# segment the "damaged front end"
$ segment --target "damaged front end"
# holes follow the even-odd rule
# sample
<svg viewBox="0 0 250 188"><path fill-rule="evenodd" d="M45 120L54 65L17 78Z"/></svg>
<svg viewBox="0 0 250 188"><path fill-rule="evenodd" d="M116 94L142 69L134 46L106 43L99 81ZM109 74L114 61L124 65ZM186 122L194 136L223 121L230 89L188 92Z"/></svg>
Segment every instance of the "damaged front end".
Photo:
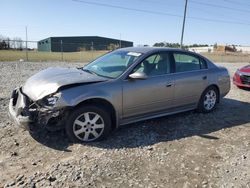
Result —
<svg viewBox="0 0 250 188"><path fill-rule="evenodd" d="M33 127L38 125L45 127L50 130L57 130L62 128L67 116L67 109L65 108L59 108L55 107L55 105L60 96L60 93L59 93L52 95L47 96L40 100L36 101L32 101L28 96L24 94L21 87L16 89L15 89L12 93L9 105L9 113L10 117L14 120L17 125L27 130L30 130L31 126Z"/></svg>

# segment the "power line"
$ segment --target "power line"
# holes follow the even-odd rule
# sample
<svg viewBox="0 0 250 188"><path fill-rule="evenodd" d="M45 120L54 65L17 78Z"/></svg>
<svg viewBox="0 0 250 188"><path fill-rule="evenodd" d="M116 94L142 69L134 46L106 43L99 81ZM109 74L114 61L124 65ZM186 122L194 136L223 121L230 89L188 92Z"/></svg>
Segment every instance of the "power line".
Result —
<svg viewBox="0 0 250 188"><path fill-rule="evenodd" d="M198 9L192 9L192 13L194 10L203 12L203 13L205 12L211 14L211 11L212 13L212 14L216 14L220 16L227 16L225 17L230 18L230 22L233 18L233 20L237 22L237 21L242 22L247 21L245 20L244 20L237 18L233 17L235 16L231 17L233 16L226 14L221 14L221 11L220 13L216 12L214 12L209 9L200 8ZM179 7L183 7L183 5L177 4L179 5L175 4L170 4L173 2L169 3L167 2L163 2L152 0L136 0L138 1L146 3L150 3L155 5L155 4L159 5L160 4L171 6ZM212 7L210 6L215 6L216 8L216 5L211 4L208 6ZM231 1L229 0L221 0L224 1ZM196 2L193 2L193 4L196 4ZM207 6L208 5L202 4L203 5ZM219 7L219 8L223 8L222 7ZM179 2L181 1L176 1ZM191 7L190 4L189 6ZM224 8L225 8L227 7L223 7ZM214 8L213 10L215 10Z"/></svg>
<svg viewBox="0 0 250 188"><path fill-rule="evenodd" d="M191 3L198 4L206 6L215 7L224 9L231 10L235 11L242 12L250 13L250 11L245 9L241 9L229 7L228 6L216 5L214 4L201 2L193 0L190 0Z"/></svg>
<svg viewBox="0 0 250 188"><path fill-rule="evenodd" d="M234 8L226 6L214 4L210 3L202 2L194 0L190 0L191 3L196 4L207 6L221 8L225 9L239 12L243 12L250 13L250 11L246 9ZM136 1L140 1L148 3L157 4L162 4L169 5L169 3L167 2L162 2L151 0L138 0ZM239 5L241 4L242 5L250 6L250 4L238 3L240 2L229 0L223 0L223 1ZM183 6L181 5L174 5L177 6Z"/></svg>
<svg viewBox="0 0 250 188"><path fill-rule="evenodd" d="M213 22L221 23L230 24L245 25L250 25L250 23L241 22L237 22L225 20L221 20L215 19L205 18L191 17L190 16L186 18L188 18L191 19L204 21Z"/></svg>
<svg viewBox="0 0 250 188"><path fill-rule="evenodd" d="M73 1L81 3L93 5L106 7L115 8L126 10L134 11L139 12L148 13L152 14L165 15L175 17L179 17L183 18L182 17L181 15L177 15L163 12L154 11L142 9L132 8L120 6L108 4L100 3L96 2L92 2L81 0L71 0Z"/></svg>
<svg viewBox="0 0 250 188"><path fill-rule="evenodd" d="M222 0L228 3L239 5L244 6L250 6L250 4L238 2L239 1L226 0Z"/></svg>
<svg viewBox="0 0 250 188"><path fill-rule="evenodd" d="M197 11L200 12L205 15L213 15L220 18L225 18L231 21L242 22L246 22L246 23L250 20L246 19L242 19L242 17L236 17L236 16L232 14L228 14L224 13L221 11L218 12L218 9L214 9L202 8L197 9L196 7L196 10L193 6L189 5L189 6L193 13L195 12L193 11Z"/></svg>
<svg viewBox="0 0 250 188"><path fill-rule="evenodd" d="M183 16L181 15L174 14L162 12L154 11L143 9L132 8L120 6L107 4L96 2L91 2L83 0L71 0L73 1L86 4L98 6L113 8L126 10L139 12L152 14L159 15L163 15L173 17L183 18ZM227 20L214 19L198 17L187 16L187 18L195 20L205 21L210 22L222 23L229 24L246 25L250 26L250 23L244 22L239 22Z"/></svg>
<svg viewBox="0 0 250 188"><path fill-rule="evenodd" d="M170 3L168 2L164 2L152 0L136 0L139 1L146 3L156 4L160 5L158 4L167 5L174 5L172 4L171 4L173 2L172 0L171 2L171 3ZM175 6L183 7L184 6L180 4L181 2L179 1L180 2L176 1L174 2L178 2L179 4L180 5L176 5L175 3Z"/></svg>

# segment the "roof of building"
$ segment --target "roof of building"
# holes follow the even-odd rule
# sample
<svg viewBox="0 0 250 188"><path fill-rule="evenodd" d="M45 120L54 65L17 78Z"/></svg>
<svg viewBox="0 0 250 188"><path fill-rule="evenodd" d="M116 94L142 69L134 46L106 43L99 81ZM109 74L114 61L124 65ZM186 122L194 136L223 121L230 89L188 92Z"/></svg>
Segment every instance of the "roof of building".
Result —
<svg viewBox="0 0 250 188"><path fill-rule="evenodd" d="M38 42L46 40L53 38L61 39L62 38L69 38L67 39L72 38L98 38L102 39L115 40L121 40L119 39L112 38L97 36L53 36L51 37L50 37L43 39L39 41ZM127 42L131 42L133 41L122 40L121 41Z"/></svg>

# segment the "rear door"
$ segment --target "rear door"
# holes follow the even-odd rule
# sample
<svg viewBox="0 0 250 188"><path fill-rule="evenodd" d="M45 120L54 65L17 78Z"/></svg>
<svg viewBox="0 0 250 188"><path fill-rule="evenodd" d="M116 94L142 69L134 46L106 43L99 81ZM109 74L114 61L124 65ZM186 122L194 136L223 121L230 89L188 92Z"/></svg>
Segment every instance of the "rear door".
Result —
<svg viewBox="0 0 250 188"><path fill-rule="evenodd" d="M175 81L174 102L174 106L177 107L192 107L197 104L199 100L202 93L207 86L208 82L207 80L208 72L206 61L199 57L193 54L184 52L180 52L176 51L171 54L171 61L173 61L175 65Z"/></svg>
<svg viewBox="0 0 250 188"><path fill-rule="evenodd" d="M127 118L140 115L150 114L155 112L159 112L167 109L171 107L174 93L173 84L174 75L171 75L172 69L170 63L169 55L166 51L165 53L157 53L149 56L145 60L138 64L135 68L131 73L138 72L143 72L147 75L147 79L132 79L128 78L123 81L123 118Z"/></svg>

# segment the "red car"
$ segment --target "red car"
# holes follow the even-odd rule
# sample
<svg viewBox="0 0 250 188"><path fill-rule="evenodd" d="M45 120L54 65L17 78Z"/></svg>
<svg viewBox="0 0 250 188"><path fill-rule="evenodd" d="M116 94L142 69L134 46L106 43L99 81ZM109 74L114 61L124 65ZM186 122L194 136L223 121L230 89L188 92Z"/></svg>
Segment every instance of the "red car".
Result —
<svg viewBox="0 0 250 188"><path fill-rule="evenodd" d="M233 80L233 82L236 86L241 87L250 88L250 65L249 65L242 67L243 68L237 70L234 75Z"/></svg>

